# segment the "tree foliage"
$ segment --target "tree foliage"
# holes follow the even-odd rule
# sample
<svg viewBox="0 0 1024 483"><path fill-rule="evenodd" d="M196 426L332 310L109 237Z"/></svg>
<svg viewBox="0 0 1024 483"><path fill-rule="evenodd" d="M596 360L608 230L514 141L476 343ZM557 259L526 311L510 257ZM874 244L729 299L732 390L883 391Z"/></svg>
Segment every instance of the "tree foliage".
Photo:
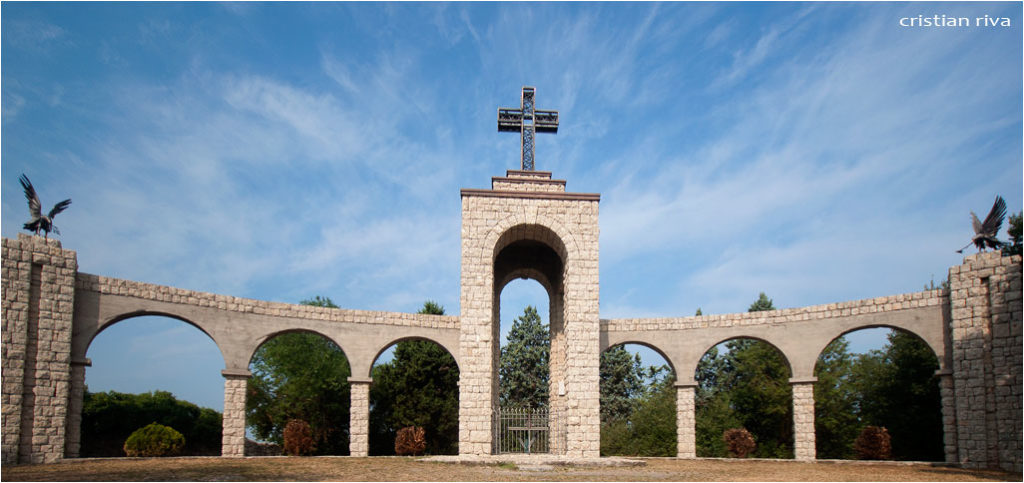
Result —
<svg viewBox="0 0 1024 483"><path fill-rule="evenodd" d="M696 434L698 456L715 457L728 457L728 448L721 436L727 429L746 428L758 443L754 457L791 458L793 449L792 408L792 391L789 383L790 371L787 361L777 349L765 342L751 339L734 339L710 350L699 361L696 376L698 384L696 398ZM757 301L750 305L749 311L775 310L772 301L762 291Z"/></svg>
<svg viewBox="0 0 1024 483"><path fill-rule="evenodd" d="M777 309L774 307L772 299L768 298L764 292L761 292L758 299L749 306L748 312L766 311L773 310Z"/></svg>
<svg viewBox="0 0 1024 483"><path fill-rule="evenodd" d="M86 391L83 400L81 431L82 443L80 453L82 457L113 457L124 456L123 447L126 440L134 431L154 422L178 429L187 442L182 449L182 455L205 456L220 455L222 438L222 415L213 409L203 408L189 402L176 399L170 392L160 391L138 394L126 394L113 391L94 393Z"/></svg>
<svg viewBox="0 0 1024 483"><path fill-rule="evenodd" d="M373 383L370 390L370 453L376 455L389 455L395 453L397 432L404 427L415 426L424 429L426 445L424 451L430 454L458 454L458 391L459 369L453 357L442 347L432 342L423 340L406 340L397 343L392 360L375 366L373 370ZM432 301L427 301L419 312L423 314L444 315L444 308Z"/></svg>
<svg viewBox="0 0 1024 483"><path fill-rule="evenodd" d="M133 432L125 441L123 447L124 453L130 457L153 457L176 456L181 453L185 445L185 439L183 435L171 427L159 424L154 422Z"/></svg>
<svg viewBox="0 0 1024 483"><path fill-rule="evenodd" d="M855 458L854 442L865 426L885 427L891 439L891 458L898 460L938 461L944 459L941 414L941 398L935 373L939 365L933 351L918 336L894 329L888 336L886 345L881 349L858 355L850 354L844 337L832 342L819 358L815 373L818 380L815 388L817 445L819 458Z"/></svg>
<svg viewBox="0 0 1024 483"><path fill-rule="evenodd" d="M601 356L600 376L601 412L601 455L653 456L671 456L675 454L676 423L674 378L670 374L667 366L643 366L639 355L632 355L622 345L606 350Z"/></svg>
<svg viewBox="0 0 1024 483"><path fill-rule="evenodd" d="M347 358L337 345L320 335L306 332L296 332L279 335L265 342L255 353L250 365L253 375L248 381L246 408L246 421L249 428L257 438L283 445L283 432L289 420L299 419L307 422L312 430L317 454L343 455L348 453L350 391L348 378L351 374ZM307 305L336 308L331 299L318 297L300 302Z"/></svg>
<svg viewBox="0 0 1024 483"><path fill-rule="evenodd" d="M1024 230L1022 226L1022 215L1024 215L1024 211L1016 213L1016 215L1012 214L1008 217L1008 224L1009 226L1007 232L1010 239L1008 243L1003 246L1002 251L1004 255L1022 255L1022 230Z"/></svg>
<svg viewBox="0 0 1024 483"><path fill-rule="evenodd" d="M515 319L507 337L507 343L501 348L499 372L499 402L504 407L539 408L548 406L550 342L548 325L542 323L536 308L528 305L522 315Z"/></svg>
<svg viewBox="0 0 1024 483"><path fill-rule="evenodd" d="M639 354L633 355L628 352L623 345L619 345L602 352L600 362L600 410L602 424L615 420L626 420L631 416L639 399L643 395L645 371L642 366Z"/></svg>

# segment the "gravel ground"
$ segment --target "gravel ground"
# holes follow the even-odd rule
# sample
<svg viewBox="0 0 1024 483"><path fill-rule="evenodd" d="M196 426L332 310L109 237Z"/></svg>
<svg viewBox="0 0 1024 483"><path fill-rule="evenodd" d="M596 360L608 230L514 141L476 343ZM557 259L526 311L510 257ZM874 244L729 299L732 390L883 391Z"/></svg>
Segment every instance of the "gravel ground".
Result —
<svg viewBox="0 0 1024 483"><path fill-rule="evenodd" d="M483 464L435 462L402 457L351 458L346 457L254 457L241 459L215 458L101 459L83 459L45 465L3 466L0 475L2 481L1022 481L1021 474L959 469L922 464L740 460L688 460L645 458L638 463L567 466L558 462L530 461Z"/></svg>

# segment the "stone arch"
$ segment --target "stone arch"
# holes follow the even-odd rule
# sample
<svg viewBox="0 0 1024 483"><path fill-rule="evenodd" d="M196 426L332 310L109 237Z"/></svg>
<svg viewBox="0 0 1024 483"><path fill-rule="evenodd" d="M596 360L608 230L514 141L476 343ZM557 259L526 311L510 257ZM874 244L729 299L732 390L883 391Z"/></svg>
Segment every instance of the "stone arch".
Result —
<svg viewBox="0 0 1024 483"><path fill-rule="evenodd" d="M214 344L217 348L223 362L227 365L228 358L225 354L222 344L206 329L201 324L196 322L189 318L170 312L150 310L136 310L138 311L126 312L110 317L99 324L95 331L90 334L82 334L81 339L84 343L80 353L84 357L95 340L98 336L109 328L119 323L133 318L150 316L163 317L178 320L198 330L208 337Z"/></svg>
<svg viewBox="0 0 1024 483"><path fill-rule="evenodd" d="M373 368L377 361L384 352L391 347L401 342L405 341L418 340L430 342L445 350L455 361L457 368L461 371L459 360L457 355L458 351L453 351L451 347L447 347L442 341L426 336L416 335L406 336L393 339L379 348L369 365L369 370L366 374L366 377L371 377Z"/></svg>
<svg viewBox="0 0 1024 483"><path fill-rule="evenodd" d="M526 227L541 227L549 231L554 236L547 240L539 240L554 244L553 248L561 255L565 265L576 258L579 252L578 244L574 236L562 223L549 217L541 217L534 210L532 212L510 215L498 221L487 233L482 239L479 248L483 260L489 258L493 261L494 256L509 243L523 239L529 234Z"/></svg>
<svg viewBox="0 0 1024 483"><path fill-rule="evenodd" d="M791 377L795 377L796 374L791 359L782 348L778 344L774 343L766 338L753 335L739 334L741 335L733 335L723 338L708 346L699 355L697 360L693 365L693 372L690 376L696 381L696 370L699 365L699 360L713 348L723 343L739 339L749 339L765 343L772 347L776 351L780 354L788 369Z"/></svg>
<svg viewBox="0 0 1024 483"><path fill-rule="evenodd" d="M293 333L311 333L320 336L334 344L340 349L347 359L349 359L348 353L342 345L333 337L325 333L312 328L298 327L289 328L278 330L265 334L259 338L255 339L254 343L249 346L244 353L248 354L248 358L244 361L244 366L248 367L256 353L262 345L278 336ZM353 361L349 360L350 368Z"/></svg>
<svg viewBox="0 0 1024 483"><path fill-rule="evenodd" d="M499 294L510 283L517 278L526 279L531 279L537 281L545 290L550 295L554 287L551 280L542 271L530 268L520 268L510 272L500 280L496 281L495 285L495 289Z"/></svg>
<svg viewBox="0 0 1024 483"><path fill-rule="evenodd" d="M724 337L719 337L701 353L700 360L712 349L726 342L745 339L765 344L780 356L788 374L779 374L776 382L787 389L785 394L775 393L779 398L774 401L786 405L788 413L760 414L764 417L750 418L751 411L757 411L760 405L743 407L734 400L728 405L732 415L739 418L744 428L751 432L756 439L760 439L758 451L762 450L761 441L772 443L766 446L773 454L761 456L768 458L786 458L777 452L787 447L791 452L794 459L807 459L804 453L805 426L798 424L806 419L806 415L798 412L804 407L798 407L797 401L804 397L803 391L798 394L797 389L808 389L813 396L813 385L800 381L792 360L786 352L782 343L788 338L780 336L780 343L773 342L767 338L745 332L741 332ZM687 391L688 397L696 396L702 390L702 381L698 378L699 359L693 368L692 383L686 381L686 385L692 384L692 390ZM693 454L699 457L708 456L726 456L715 452L725 450L719 446L716 450L713 442L711 454L699 454L695 439L692 444ZM813 403L810 408L810 445L812 452L809 459L813 459ZM693 407L693 430L687 429L697 436L700 418ZM765 384L759 383L752 387L762 388ZM682 440L680 446L680 454L684 454ZM729 429L726 427L720 427L715 430Z"/></svg>
<svg viewBox="0 0 1024 483"><path fill-rule="evenodd" d="M866 424L886 427L892 440L892 460L939 461L944 460L943 435L948 429L943 421L944 405L948 404L942 390L942 357L928 341L918 333L892 324L868 324L844 330L822 347L818 354L814 368L814 379L825 396L815 401L819 416L830 417L841 415L849 417L856 415L859 422L858 430ZM902 370L904 361L883 358L880 362L884 370L895 370L900 375L898 384L887 378L875 379L888 387L886 391L872 392L870 399L856 389L859 385L847 386L844 392L855 395L853 400L843 398L829 392L837 384L845 384L842 375L848 378L861 374L856 371L830 368L823 363L826 348L840 338L857 331L883 328L915 341L915 346L928 348L921 353L923 366L912 366L928 370L908 373ZM815 427L815 440L818 446L816 456L823 458L855 458L853 454L841 454L851 448L855 434L822 433L822 427ZM898 408L897 416L882 409L881 421L870 416L880 417L878 413L857 404L855 400L860 400L870 406L872 402L884 401L879 407ZM854 357L869 355L856 351L849 353ZM914 437L921 438L911 444L907 440ZM890 344L886 339L883 349ZM833 402L842 402L846 405L838 405ZM933 363L936 370L929 368Z"/></svg>
<svg viewBox="0 0 1024 483"><path fill-rule="evenodd" d="M828 345L837 339L850 333L865 329L884 328L901 331L912 335L924 343L936 357L941 371L945 367L944 360L945 353L943 340L934 341L922 336L915 328L911 328L897 324L865 324L848 328L844 328L836 335L820 346L815 354L815 369L816 367L818 358Z"/></svg>
<svg viewBox="0 0 1024 483"><path fill-rule="evenodd" d="M677 362L672 360L666 351L663 350L654 343L650 341L642 340L636 337L633 337L611 343L601 349L602 355L604 352L619 346L623 346L629 344L641 345L652 350L662 357L666 361L669 366L669 368L678 379L679 375L677 369Z"/></svg>
<svg viewBox="0 0 1024 483"><path fill-rule="evenodd" d="M552 220L514 215L506 218L488 233L484 254L489 262L489 276L491 283L491 336L493 341L500 341L501 293L508 283L516 278L527 278L535 280L544 288L548 298L549 361L548 402L553 414L559 414L563 405L566 385L567 346L565 333L566 281L575 248L575 242L559 223ZM500 346L497 342L492 345L492 401L498 401L499 382L498 371L500 356ZM548 420L551 426L549 448L554 454L563 451L564 441L557 437L559 423L554 417Z"/></svg>

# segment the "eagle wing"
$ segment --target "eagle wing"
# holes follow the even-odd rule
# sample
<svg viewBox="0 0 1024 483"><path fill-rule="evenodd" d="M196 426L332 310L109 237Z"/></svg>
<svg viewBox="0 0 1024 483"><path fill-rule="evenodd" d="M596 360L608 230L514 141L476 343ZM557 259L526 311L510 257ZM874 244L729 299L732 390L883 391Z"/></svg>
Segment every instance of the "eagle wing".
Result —
<svg viewBox="0 0 1024 483"><path fill-rule="evenodd" d="M992 208L982 224L982 229L981 233L992 236L996 236L1001 227L1001 225L1006 213L1006 204L1004 200L1001 196L997 196Z"/></svg>
<svg viewBox="0 0 1024 483"><path fill-rule="evenodd" d="M60 213L66 209L71 203L71 199L66 199L56 204L51 210L47 216L52 220L55 216L55 215Z"/></svg>
<svg viewBox="0 0 1024 483"><path fill-rule="evenodd" d="M29 205L30 213L33 219L33 220L41 218L41 204L32 184L26 176L22 174L19 179L22 186Z"/></svg>

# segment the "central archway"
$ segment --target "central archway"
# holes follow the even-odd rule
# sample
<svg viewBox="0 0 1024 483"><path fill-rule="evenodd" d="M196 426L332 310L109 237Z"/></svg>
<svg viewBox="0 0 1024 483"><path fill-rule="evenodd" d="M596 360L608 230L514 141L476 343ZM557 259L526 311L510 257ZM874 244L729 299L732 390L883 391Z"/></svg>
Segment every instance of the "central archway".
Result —
<svg viewBox="0 0 1024 483"><path fill-rule="evenodd" d="M507 230L499 237L493 252L493 263L492 340L500 341L501 295L505 287L515 279L532 279L539 283L548 295L548 322L550 346L548 360L549 370L546 413L547 417L546 450L554 454L562 454L565 449L565 431L562 417L564 410L566 355L564 328L566 250L563 241L550 229L540 225L518 225ZM497 403L500 399L500 344L494 343L492 347L491 389L492 399L496 403L493 412L494 427L500 431L502 426L497 422L503 408ZM496 443L503 438L498 433L493 436L492 451L496 453L504 450ZM534 427L533 423L526 426Z"/></svg>

